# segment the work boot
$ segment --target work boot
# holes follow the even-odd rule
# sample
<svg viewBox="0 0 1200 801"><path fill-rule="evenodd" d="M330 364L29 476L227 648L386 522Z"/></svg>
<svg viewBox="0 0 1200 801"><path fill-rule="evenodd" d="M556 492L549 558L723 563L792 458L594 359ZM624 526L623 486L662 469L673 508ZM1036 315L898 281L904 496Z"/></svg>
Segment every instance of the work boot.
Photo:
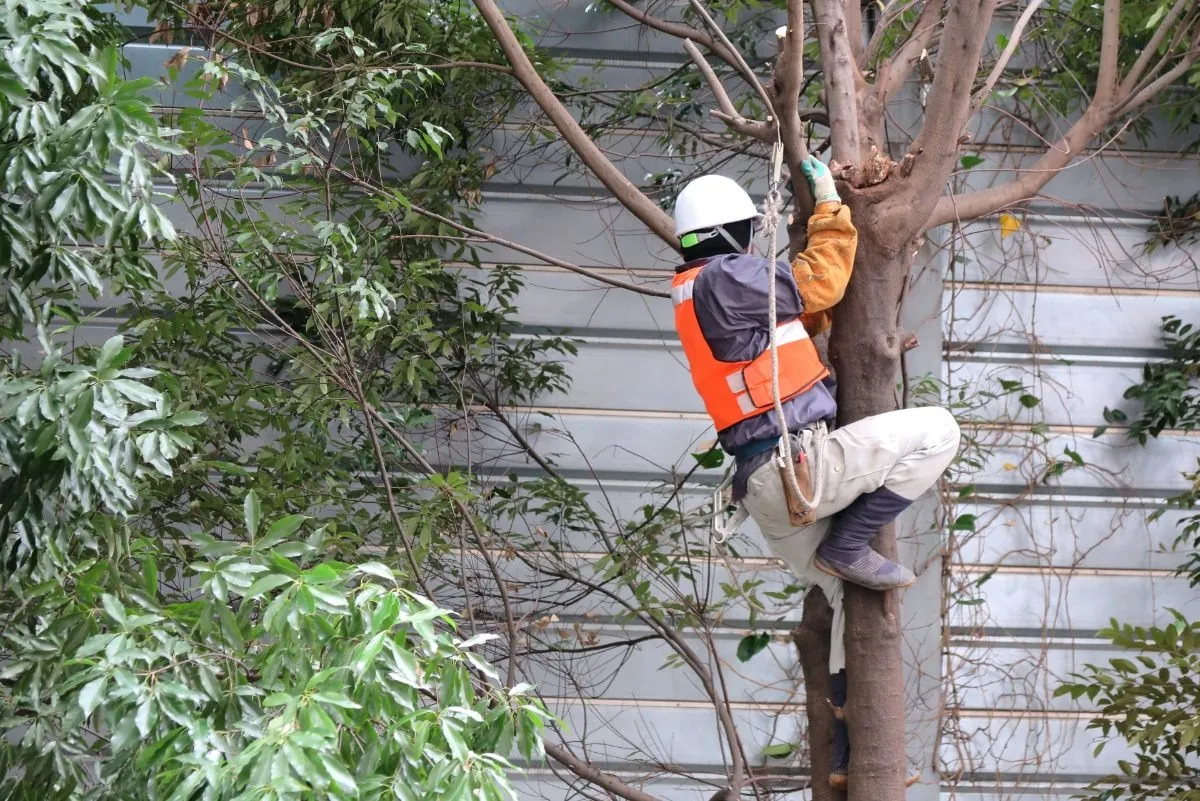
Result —
<svg viewBox="0 0 1200 801"><path fill-rule="evenodd" d="M847 581L875 590L903 589L915 583L916 577L907 567L886 558L871 548L869 542L881 528L894 520L912 502L886 488L882 488L860 496L836 516L829 534L820 545L814 558L814 565L824 572Z"/></svg>

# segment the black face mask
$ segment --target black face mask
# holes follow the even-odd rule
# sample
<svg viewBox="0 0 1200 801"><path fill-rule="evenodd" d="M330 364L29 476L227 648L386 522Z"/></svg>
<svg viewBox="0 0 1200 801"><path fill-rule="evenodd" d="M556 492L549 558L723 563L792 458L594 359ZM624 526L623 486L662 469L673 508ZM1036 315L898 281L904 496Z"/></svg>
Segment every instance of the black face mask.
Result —
<svg viewBox="0 0 1200 801"><path fill-rule="evenodd" d="M702 237L700 242L693 246L681 249L686 261L728 254L745 253L749 248L753 235L753 220L744 220L724 225L724 230L740 245L737 249L714 229L708 229L696 232Z"/></svg>

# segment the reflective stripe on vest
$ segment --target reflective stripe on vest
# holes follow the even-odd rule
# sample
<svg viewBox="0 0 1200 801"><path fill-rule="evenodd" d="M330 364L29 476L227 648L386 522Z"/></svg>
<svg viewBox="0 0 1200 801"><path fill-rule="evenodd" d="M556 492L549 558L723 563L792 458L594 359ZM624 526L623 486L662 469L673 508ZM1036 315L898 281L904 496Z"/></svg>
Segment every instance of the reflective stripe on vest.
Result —
<svg viewBox="0 0 1200 801"><path fill-rule="evenodd" d="M702 264L675 276L672 289L676 325L695 386L717 430L721 431L737 423L773 409L773 398L769 346L752 361L724 362L716 359L703 335L695 311L693 299L694 282L702 268ZM797 318L777 325L780 393L781 400L787 400L809 389L829 374L802 324Z"/></svg>

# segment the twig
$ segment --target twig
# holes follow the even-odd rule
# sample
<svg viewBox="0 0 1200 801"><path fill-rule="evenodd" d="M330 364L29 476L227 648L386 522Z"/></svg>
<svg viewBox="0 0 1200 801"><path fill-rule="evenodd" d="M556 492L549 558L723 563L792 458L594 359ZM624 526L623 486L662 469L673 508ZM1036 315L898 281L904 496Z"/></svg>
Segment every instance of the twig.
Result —
<svg viewBox="0 0 1200 801"><path fill-rule="evenodd" d="M547 754L580 778L628 801L660 801L659 798L627 784L612 774L606 773L588 762L578 757L564 746L545 742L544 748Z"/></svg>
<svg viewBox="0 0 1200 801"><path fill-rule="evenodd" d="M764 122L746 119L737 111L712 67L708 63L692 40L685 40L684 47L709 86L720 108L711 112L713 116L738 133L766 142L773 141L773 126Z"/></svg>
<svg viewBox="0 0 1200 801"><path fill-rule="evenodd" d="M452 227L464 233L527 255L549 264L587 277L602 283L652 297L670 298L670 291L654 289L641 285L606 276L548 255L528 247L470 227L444 216L415 205L409 208L416 214Z"/></svg>
<svg viewBox="0 0 1200 801"><path fill-rule="evenodd" d="M1043 0L1031 0L1015 23L1008 42L982 86L975 94L972 100L972 111L978 110L990 94L1018 47L1024 30L1030 20L1043 3Z"/></svg>
<svg viewBox="0 0 1200 801"><path fill-rule="evenodd" d="M618 10L637 21L651 28L681 39L698 41L732 67L738 68L736 52L728 49L721 43L716 41L702 30L681 22L673 22L656 17L647 12L637 8L625 0L610 0L611 4Z"/></svg>

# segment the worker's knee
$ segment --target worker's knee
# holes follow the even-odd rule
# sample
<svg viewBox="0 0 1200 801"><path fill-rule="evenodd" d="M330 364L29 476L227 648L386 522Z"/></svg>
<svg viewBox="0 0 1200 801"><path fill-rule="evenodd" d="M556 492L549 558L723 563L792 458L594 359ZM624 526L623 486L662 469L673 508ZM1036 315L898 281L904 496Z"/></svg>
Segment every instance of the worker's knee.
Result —
<svg viewBox="0 0 1200 801"><path fill-rule="evenodd" d="M926 444L924 449L929 453L931 459L937 461L939 473L947 467L957 453L961 439L961 430L955 417L947 409L940 407L928 407L929 426L926 430Z"/></svg>

